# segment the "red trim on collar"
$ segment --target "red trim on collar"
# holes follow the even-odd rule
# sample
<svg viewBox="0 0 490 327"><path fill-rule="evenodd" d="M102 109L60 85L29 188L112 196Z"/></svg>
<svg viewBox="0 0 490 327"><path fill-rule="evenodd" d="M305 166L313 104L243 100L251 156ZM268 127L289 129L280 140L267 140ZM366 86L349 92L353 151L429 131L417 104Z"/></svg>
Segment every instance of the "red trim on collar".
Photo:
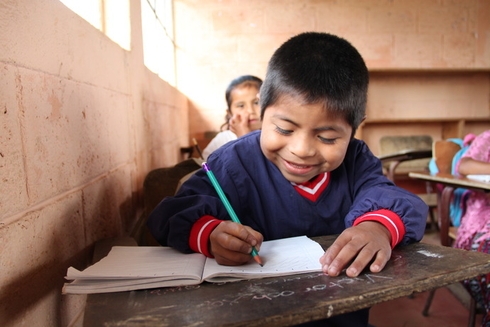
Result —
<svg viewBox="0 0 490 327"><path fill-rule="evenodd" d="M330 178L330 174L327 172L317 175L313 180L305 182L300 184L292 183L297 192L304 197L314 202L316 202L319 197L329 184Z"/></svg>

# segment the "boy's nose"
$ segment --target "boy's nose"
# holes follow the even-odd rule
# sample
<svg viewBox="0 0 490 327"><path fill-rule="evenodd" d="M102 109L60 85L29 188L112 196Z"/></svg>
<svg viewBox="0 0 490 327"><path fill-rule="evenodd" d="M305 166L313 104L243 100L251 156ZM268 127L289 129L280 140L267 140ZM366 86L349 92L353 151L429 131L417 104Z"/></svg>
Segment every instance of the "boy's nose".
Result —
<svg viewBox="0 0 490 327"><path fill-rule="evenodd" d="M296 135L294 136L289 138L289 151L296 156L302 158L311 157L315 155L316 151L316 149L314 148L312 140L310 138L301 136L300 135Z"/></svg>

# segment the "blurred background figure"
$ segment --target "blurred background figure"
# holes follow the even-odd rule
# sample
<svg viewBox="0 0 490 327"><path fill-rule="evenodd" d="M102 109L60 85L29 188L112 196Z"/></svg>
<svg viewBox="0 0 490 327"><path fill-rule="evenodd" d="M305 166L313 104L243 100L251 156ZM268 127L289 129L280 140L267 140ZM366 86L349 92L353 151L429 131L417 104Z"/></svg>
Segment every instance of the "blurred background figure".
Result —
<svg viewBox="0 0 490 327"><path fill-rule="evenodd" d="M461 219L461 223L458 230L455 247L478 252L490 253L490 195L487 193L472 191L466 199L465 211ZM471 144L468 149L461 158L457 168L460 175L490 175L490 129L473 138ZM469 280L465 280L464 284L468 289L474 298L485 311L481 326L490 326L490 274L485 274Z"/></svg>
<svg viewBox="0 0 490 327"><path fill-rule="evenodd" d="M258 94L263 81L259 78L251 75L243 75L232 80L228 86L225 95L228 108L226 111L225 123L221 126L221 132L217 134L203 151L204 160L206 160L211 153L223 145L261 127L259 101Z"/></svg>

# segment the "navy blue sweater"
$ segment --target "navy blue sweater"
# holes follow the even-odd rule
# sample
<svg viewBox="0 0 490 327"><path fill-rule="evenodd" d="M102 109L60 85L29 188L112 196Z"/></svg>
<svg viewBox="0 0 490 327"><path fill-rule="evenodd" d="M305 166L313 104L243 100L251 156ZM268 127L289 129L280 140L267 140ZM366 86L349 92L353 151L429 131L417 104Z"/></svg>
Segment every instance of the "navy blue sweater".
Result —
<svg viewBox="0 0 490 327"><path fill-rule="evenodd" d="M265 240L270 240L301 235L314 236L338 234L352 225L355 219L365 213L387 208L402 218L406 232L401 244L406 244L420 240L424 233L428 208L422 200L413 194L396 186L383 175L380 161L374 156L363 141L354 139L350 142L344 161L338 168L331 172L329 184L317 200L313 202L299 194L290 182L284 178L278 168L264 157L259 146L260 130L240 138L221 147L208 158L208 165L215 175L243 225L247 225L263 234ZM165 198L149 216L148 227L157 241L161 244L173 247L183 252L191 252L188 242L191 227L201 216L210 215L222 220L229 220L230 218L205 172L201 169L185 182L175 196Z"/></svg>
<svg viewBox="0 0 490 327"><path fill-rule="evenodd" d="M208 159L208 164L219 182L242 223L262 233L265 240L269 240L300 235L314 236L338 234L353 224L354 220L365 213L383 209L391 210L402 219L406 232L401 245L420 240L424 233L428 209L424 202L414 195L396 186L383 176L380 162L370 151L364 142L355 139L350 142L344 161L337 169L331 172L329 184L317 200L313 202L299 194L290 182L284 178L278 168L265 158L261 151L259 143L260 132L255 132L220 147ZM231 219L204 171L200 169L182 187L175 196L165 198L149 216L148 227L159 243L170 246L184 252L191 252L189 245L189 236L193 224L203 216L208 215L224 220ZM364 327L368 326L368 308L321 321L308 323L300 326L344 327Z"/></svg>

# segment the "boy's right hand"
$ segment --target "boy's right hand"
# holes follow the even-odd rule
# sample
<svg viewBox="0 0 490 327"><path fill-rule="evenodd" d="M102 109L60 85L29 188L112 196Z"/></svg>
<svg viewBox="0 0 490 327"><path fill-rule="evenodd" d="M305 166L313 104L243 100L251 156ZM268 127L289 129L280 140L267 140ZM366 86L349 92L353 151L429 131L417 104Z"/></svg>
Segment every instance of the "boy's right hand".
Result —
<svg viewBox="0 0 490 327"><path fill-rule="evenodd" d="M230 221L223 221L211 232L209 240L210 242L210 252L215 258L218 264L223 265L235 266L244 264L251 260L253 260L251 255L252 247L255 247L258 252L263 239L263 235L249 227Z"/></svg>

